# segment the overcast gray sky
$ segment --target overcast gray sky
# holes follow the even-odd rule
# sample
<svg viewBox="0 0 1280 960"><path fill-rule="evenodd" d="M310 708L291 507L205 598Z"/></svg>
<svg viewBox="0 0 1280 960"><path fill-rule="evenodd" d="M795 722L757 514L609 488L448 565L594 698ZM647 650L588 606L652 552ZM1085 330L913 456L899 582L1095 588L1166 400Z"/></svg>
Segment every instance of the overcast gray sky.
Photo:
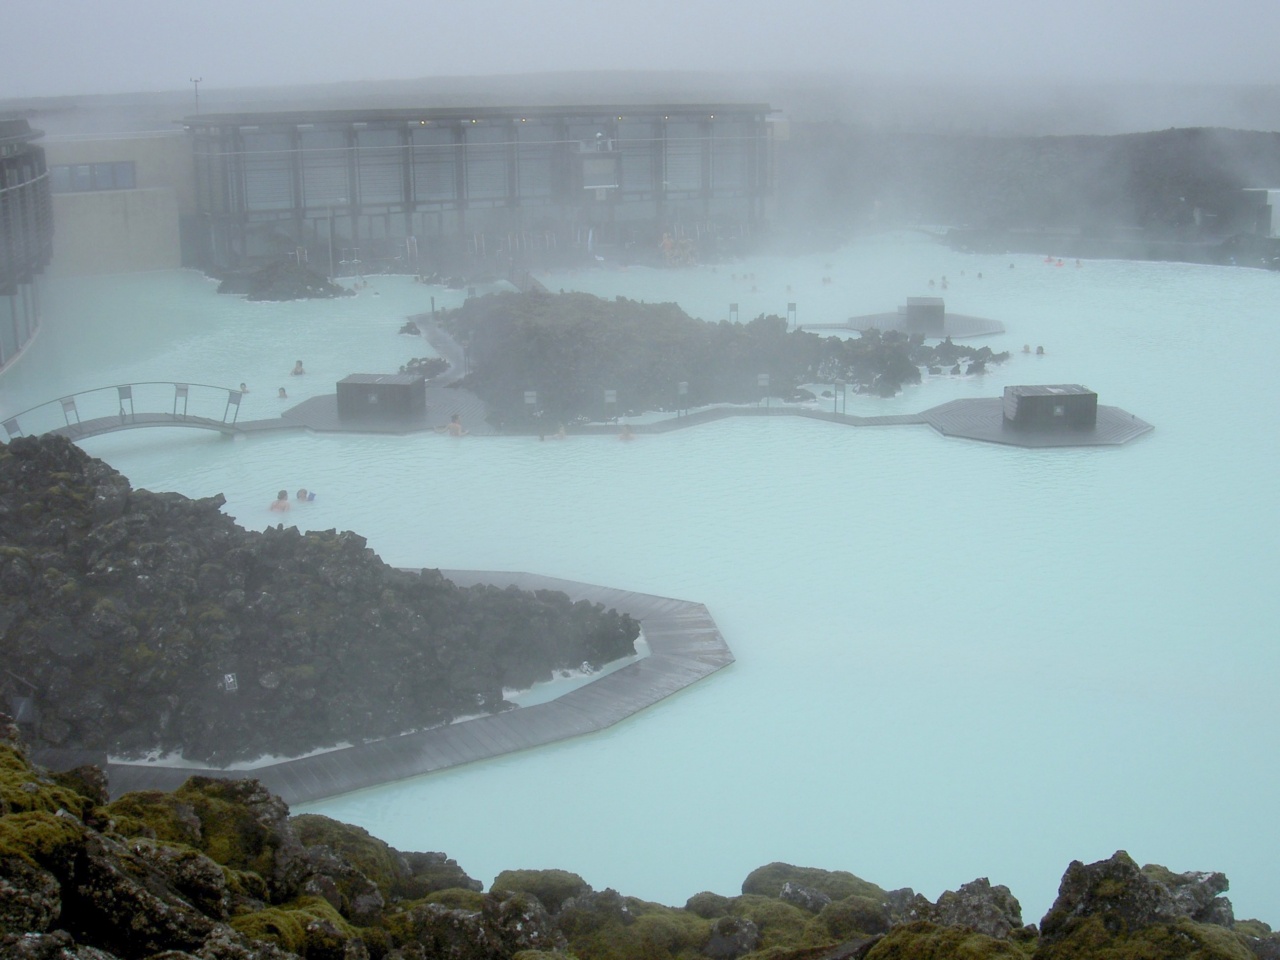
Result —
<svg viewBox="0 0 1280 960"><path fill-rule="evenodd" d="M446 0L61 0L57 3L7 3L0 57L0 97L177 90L199 76L209 88L545 71L626 69L835 71L891 77L1189 82L1272 84L1280 80L1280 1L1267 0L825 0Z"/></svg>

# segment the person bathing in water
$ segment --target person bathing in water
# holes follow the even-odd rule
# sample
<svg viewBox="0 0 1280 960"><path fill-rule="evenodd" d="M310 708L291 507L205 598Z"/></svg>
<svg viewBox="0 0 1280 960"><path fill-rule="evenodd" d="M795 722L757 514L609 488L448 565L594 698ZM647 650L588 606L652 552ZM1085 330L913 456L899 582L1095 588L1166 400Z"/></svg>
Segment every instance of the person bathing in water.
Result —
<svg viewBox="0 0 1280 960"><path fill-rule="evenodd" d="M436 432L441 432L446 433L452 437L461 437L467 435L467 431L463 427L461 423L459 414L454 413L451 417L449 423L443 427L439 427L435 428Z"/></svg>

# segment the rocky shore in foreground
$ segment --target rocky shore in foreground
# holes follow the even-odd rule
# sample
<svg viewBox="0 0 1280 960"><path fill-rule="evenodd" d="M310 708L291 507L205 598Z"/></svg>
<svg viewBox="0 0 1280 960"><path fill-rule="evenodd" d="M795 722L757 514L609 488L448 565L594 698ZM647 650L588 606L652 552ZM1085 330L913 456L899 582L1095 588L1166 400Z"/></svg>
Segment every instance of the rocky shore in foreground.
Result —
<svg viewBox="0 0 1280 960"><path fill-rule="evenodd" d="M199 499L132 488L127 479L62 437L18 438L0 450L0 694L20 705L32 746L104 751L124 757L171 751L217 767L266 755L295 756L338 743L377 739L510 708L502 690L527 688L558 670L605 663L634 653L640 625L632 617L555 592L456 586L435 570L408 572L388 567L355 532L307 532L281 524L261 532L245 530L221 512L222 496Z"/></svg>
<svg viewBox="0 0 1280 960"><path fill-rule="evenodd" d="M193 778L173 793L133 793L109 802L101 771L89 766L54 775L29 763L10 718L0 717L0 956L17 960L627 960L937 960L948 958L1196 960L1277 960L1280 939L1261 921L1235 921L1221 873L1176 873L1154 864L1140 868L1123 850L1104 862L1068 865L1055 903L1039 925L1025 924L1018 901L1007 888L979 878L932 901L908 889L887 891L850 873L773 863L751 872L737 895L698 892L682 908L643 901L609 889L595 891L578 875L561 869L511 870L498 875L488 890L443 853L402 853L355 827L318 815L290 816L287 805L254 781Z"/></svg>

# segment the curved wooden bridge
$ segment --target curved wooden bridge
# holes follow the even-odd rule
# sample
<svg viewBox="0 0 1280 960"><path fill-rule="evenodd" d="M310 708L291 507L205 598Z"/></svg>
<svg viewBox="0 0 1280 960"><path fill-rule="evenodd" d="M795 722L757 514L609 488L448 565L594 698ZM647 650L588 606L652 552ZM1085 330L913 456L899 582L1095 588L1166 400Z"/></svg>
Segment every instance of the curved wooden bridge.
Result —
<svg viewBox="0 0 1280 960"><path fill-rule="evenodd" d="M9 439L52 433L66 436L73 440L129 429L149 427L186 427L218 431L228 435L243 432L243 427L237 423L242 395L241 391L212 385L164 381L114 385L82 391L33 407L1 421Z"/></svg>

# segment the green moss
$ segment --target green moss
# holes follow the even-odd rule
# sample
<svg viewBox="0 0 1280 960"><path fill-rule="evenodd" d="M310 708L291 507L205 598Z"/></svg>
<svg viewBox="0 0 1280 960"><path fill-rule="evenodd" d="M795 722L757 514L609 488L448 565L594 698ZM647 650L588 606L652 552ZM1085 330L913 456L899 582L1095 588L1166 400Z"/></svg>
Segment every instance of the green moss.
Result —
<svg viewBox="0 0 1280 960"><path fill-rule="evenodd" d="M255 873L240 871L224 865L220 865L230 893L234 899L242 902L246 900L265 902L269 899L269 888L264 878Z"/></svg>
<svg viewBox="0 0 1280 960"><path fill-rule="evenodd" d="M411 912L412 907L418 904L401 904L384 912L381 920L382 926L393 945L400 946L408 943L414 939L414 924Z"/></svg>
<svg viewBox="0 0 1280 960"><path fill-rule="evenodd" d="M485 901L485 894L469 889L452 888L433 892L418 902L439 904L448 908L473 912L477 912L481 910Z"/></svg>
<svg viewBox="0 0 1280 960"><path fill-rule="evenodd" d="M742 887L743 894L753 894L768 897L777 897L786 883L791 882L805 888L820 891L835 900L842 900L850 896L859 896L882 900L887 895L883 889L846 871L830 871L818 868L800 867L780 862L775 862L752 871L744 881Z"/></svg>
<svg viewBox="0 0 1280 960"><path fill-rule="evenodd" d="M86 801L86 813L100 802L106 802L105 791L101 785L106 781L97 781L88 774L96 772L96 768L82 766L71 770L50 773L49 778L56 786L69 790Z"/></svg>
<svg viewBox="0 0 1280 960"><path fill-rule="evenodd" d="M124 837L142 837L186 844L203 850L201 841L202 831L193 810L176 805L171 794L154 791L141 791L126 794L106 806L103 811L115 822L115 831Z"/></svg>
<svg viewBox="0 0 1280 960"><path fill-rule="evenodd" d="M675 957L696 953L709 937L709 925L701 919L678 910L665 910L640 916L632 926L627 928L642 948L644 956L668 956Z"/></svg>
<svg viewBox="0 0 1280 960"><path fill-rule="evenodd" d="M1127 885L1122 879L1107 877L1098 881L1093 890L1094 896L1104 899L1116 899L1124 895L1127 889Z"/></svg>
<svg viewBox="0 0 1280 960"><path fill-rule="evenodd" d="M242 874L257 874L260 879L273 875L276 846L280 840L260 822L245 803L241 787L235 782L193 776L173 793L149 791L126 794L103 809L115 822L115 831L124 836L139 836L192 846L220 864ZM242 877L239 885L246 890L246 895L258 898L258 883Z"/></svg>
<svg viewBox="0 0 1280 960"><path fill-rule="evenodd" d="M506 870L496 877L491 887L492 892L508 891L529 893L536 897L549 912L557 913L564 901L590 891L590 887L581 876L563 870L549 869L545 870Z"/></svg>
<svg viewBox="0 0 1280 960"><path fill-rule="evenodd" d="M888 913L881 900L860 896L851 896L839 901L834 901L823 908L816 917L817 921L828 934L838 941L887 932L890 926Z"/></svg>
<svg viewBox="0 0 1280 960"><path fill-rule="evenodd" d="M398 883L407 872L395 850L383 841L374 837L361 828L315 814L291 816L290 821L299 839L305 846L324 845L349 861L389 899L396 894Z"/></svg>
<svg viewBox="0 0 1280 960"><path fill-rule="evenodd" d="M59 817L44 811L29 811L0 817L0 856L16 856L30 863L48 867L56 864L68 857L71 851L82 842L86 831L82 825L68 817Z"/></svg>
<svg viewBox="0 0 1280 960"><path fill-rule="evenodd" d="M831 954L833 945L829 942L817 945L797 947L783 947L779 946L758 950L745 956L751 960L826 960Z"/></svg>
<svg viewBox="0 0 1280 960"><path fill-rule="evenodd" d="M18 813L36 811L55 813L62 808L82 819L93 807L92 801L74 790L47 780L36 774L24 758L12 748L6 745L0 745L0 813Z"/></svg>
<svg viewBox="0 0 1280 960"><path fill-rule="evenodd" d="M273 873L276 840L245 806L237 792L240 788L231 782L193 776L171 795L173 804L189 807L200 822L200 849L218 863L265 877Z"/></svg>
<svg viewBox="0 0 1280 960"><path fill-rule="evenodd" d="M923 920L896 927L867 953L865 960L997 960L1002 957L1011 960L1026 960L1027 954L1009 942L988 937L965 927L939 926Z"/></svg>
<svg viewBox="0 0 1280 960"><path fill-rule="evenodd" d="M1236 920L1233 929L1236 933L1249 937L1260 938L1264 938L1270 935L1272 931L1271 927L1265 922L1255 919Z"/></svg>
<svg viewBox="0 0 1280 960"><path fill-rule="evenodd" d="M487 898L485 894L470 889L453 888L433 892L419 899L399 902L385 910L379 923L393 946L400 946L416 940L421 918L415 917L415 909L426 904L433 904L448 909L470 914L480 914Z"/></svg>
<svg viewBox="0 0 1280 960"><path fill-rule="evenodd" d="M297 953L308 960L340 960L344 955L346 941L355 937L356 932L327 901L316 897L304 897L283 905L241 915L231 920L231 927L248 937L273 943L284 949Z"/></svg>
<svg viewBox="0 0 1280 960"><path fill-rule="evenodd" d="M811 944L810 929L811 914L793 905L777 899L755 895L746 895L732 899L730 914L750 920L756 925L762 939L761 950L777 946L791 948Z"/></svg>
<svg viewBox="0 0 1280 960"><path fill-rule="evenodd" d="M1243 937L1234 931L1217 925L1197 923L1184 919L1171 923L1149 925L1138 930L1116 935L1108 931L1099 916L1092 916L1076 921L1067 936L1052 943L1042 943L1035 953L1035 960L1256 960Z"/></svg>
<svg viewBox="0 0 1280 960"><path fill-rule="evenodd" d="M1179 877L1166 867L1156 864L1148 864L1141 867L1141 873L1150 879L1166 886L1172 886L1178 882Z"/></svg>
<svg viewBox="0 0 1280 960"><path fill-rule="evenodd" d="M685 909L705 919L714 919L730 914L732 899L709 891L702 891L689 898L685 905Z"/></svg>
<svg viewBox="0 0 1280 960"><path fill-rule="evenodd" d="M606 912L600 923L563 924L571 953L582 960L692 960L701 957L701 949L709 939L711 926L708 921L687 911L626 897L626 905L632 919L629 924Z"/></svg>

